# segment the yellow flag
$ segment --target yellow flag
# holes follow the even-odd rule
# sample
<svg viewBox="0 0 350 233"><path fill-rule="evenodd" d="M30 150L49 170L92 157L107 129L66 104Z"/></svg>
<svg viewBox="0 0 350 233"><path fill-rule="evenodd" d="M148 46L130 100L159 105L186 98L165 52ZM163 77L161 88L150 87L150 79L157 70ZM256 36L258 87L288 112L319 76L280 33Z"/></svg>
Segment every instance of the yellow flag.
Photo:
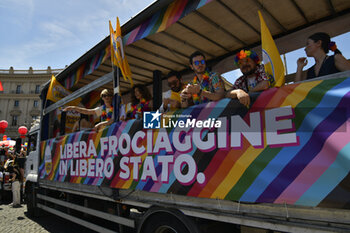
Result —
<svg viewBox="0 0 350 233"><path fill-rule="evenodd" d="M122 40L120 24L119 23L119 18L117 17L116 33L114 30L112 26L110 21L109 20L110 32L111 54L111 59L113 64L120 68L120 69L125 80L129 79L131 85L133 86L132 74L128 63L124 52L124 48Z"/></svg>
<svg viewBox="0 0 350 233"><path fill-rule="evenodd" d="M109 21L110 37L110 43L111 47L110 45L111 53L111 61L113 65L118 66L117 59L114 52L114 43L115 39L113 38L116 38L114 31L114 30L110 21Z"/></svg>
<svg viewBox="0 0 350 233"><path fill-rule="evenodd" d="M271 85L279 87L285 84L285 72L284 67L277 48L275 43L268 28L267 27L263 18L260 11L258 11L259 16L261 25L261 33L262 49L262 53L263 61L266 73L269 78Z"/></svg>
<svg viewBox="0 0 350 233"><path fill-rule="evenodd" d="M56 102L61 99L67 96L72 93L72 92L68 90L57 81L54 75L52 75L52 76L49 88L47 94L46 99ZM70 105L77 105L81 102L81 98L78 98L68 103Z"/></svg>

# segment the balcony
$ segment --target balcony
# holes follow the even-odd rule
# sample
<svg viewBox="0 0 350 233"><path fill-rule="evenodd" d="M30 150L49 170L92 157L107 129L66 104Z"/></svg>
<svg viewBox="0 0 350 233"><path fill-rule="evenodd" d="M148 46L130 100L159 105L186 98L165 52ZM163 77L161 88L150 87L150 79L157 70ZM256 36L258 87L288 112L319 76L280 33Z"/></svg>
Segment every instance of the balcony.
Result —
<svg viewBox="0 0 350 233"><path fill-rule="evenodd" d="M12 94L22 94L25 93L21 90L22 91L12 90L9 92Z"/></svg>
<svg viewBox="0 0 350 233"><path fill-rule="evenodd" d="M41 113L39 109L34 107L32 108L34 109L30 109L32 110L28 113L32 116L40 116L40 112Z"/></svg>
<svg viewBox="0 0 350 233"><path fill-rule="evenodd" d="M10 111L10 115L18 116L21 115L22 111L18 108L16 109L15 107L14 109Z"/></svg>
<svg viewBox="0 0 350 233"><path fill-rule="evenodd" d="M45 70L33 70L31 67L27 70L14 70L13 67L10 67L10 69L0 69L0 74L55 74L55 75L62 71L64 69L52 69L49 67Z"/></svg>

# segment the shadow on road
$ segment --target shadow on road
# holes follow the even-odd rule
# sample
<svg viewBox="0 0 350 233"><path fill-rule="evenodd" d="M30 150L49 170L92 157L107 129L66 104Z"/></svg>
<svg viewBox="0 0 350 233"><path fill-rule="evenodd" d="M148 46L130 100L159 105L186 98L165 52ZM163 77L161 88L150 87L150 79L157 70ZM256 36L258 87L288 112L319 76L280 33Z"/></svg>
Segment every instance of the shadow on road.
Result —
<svg viewBox="0 0 350 233"><path fill-rule="evenodd" d="M91 230L80 225L74 223L67 220L54 215L47 212L42 213L40 217L31 217L29 216L27 211L25 211L24 214L25 216L35 222L41 226L46 230L49 232L54 233L74 233L78 232L91 233L96 232ZM26 208L26 206L23 207Z"/></svg>

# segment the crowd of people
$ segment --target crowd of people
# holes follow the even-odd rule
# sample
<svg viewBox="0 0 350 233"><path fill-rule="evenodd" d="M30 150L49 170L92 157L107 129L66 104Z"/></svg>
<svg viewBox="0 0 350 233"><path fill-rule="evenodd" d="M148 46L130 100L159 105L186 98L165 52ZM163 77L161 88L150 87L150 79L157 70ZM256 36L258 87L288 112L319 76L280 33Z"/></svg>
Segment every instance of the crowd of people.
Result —
<svg viewBox="0 0 350 233"><path fill-rule="evenodd" d="M229 98L236 99L245 106L249 107L251 103L250 93L263 91L271 87L274 80L268 78L256 52L249 50L242 50L235 55L234 60L235 65L240 69L243 75L236 80L231 90L225 91L224 83L220 75L215 72L211 71L207 65L205 55L199 51L195 51L189 58L189 66L195 74L193 80L187 84L183 82L181 75L175 71L171 71L167 76L168 86L171 89L163 94L163 102L160 108L160 112L173 111L180 108L186 108L190 106L219 100L223 98ZM307 63L307 57L299 58L297 62L297 68L295 81L300 81L343 71L350 70L350 62L343 57L341 53L337 48L335 42L332 42L329 35L323 32L319 32L312 35L308 38L305 50L307 56L314 58L315 64L305 73L303 70ZM88 127L98 130L114 121L112 101L113 93L106 89L101 92L101 97L104 103L103 105L94 109L88 109L74 106L70 106L64 109L64 111L74 110L82 114L93 115L101 117L101 122L92 127L87 124L81 126L83 118L77 123L76 129L80 129ZM127 111L121 108L120 120L138 119L142 118L142 112L152 110L152 97L147 87L143 85L136 85L132 88L131 95L131 108ZM333 51L335 55L327 56L329 50Z"/></svg>
<svg viewBox="0 0 350 233"><path fill-rule="evenodd" d="M19 153L15 153L17 152L8 146L0 145L0 205L4 201L9 188L11 187L12 195L12 206L15 208L21 207L21 204L23 200L23 194L22 190L24 179L24 167L26 155L26 148L22 147Z"/></svg>

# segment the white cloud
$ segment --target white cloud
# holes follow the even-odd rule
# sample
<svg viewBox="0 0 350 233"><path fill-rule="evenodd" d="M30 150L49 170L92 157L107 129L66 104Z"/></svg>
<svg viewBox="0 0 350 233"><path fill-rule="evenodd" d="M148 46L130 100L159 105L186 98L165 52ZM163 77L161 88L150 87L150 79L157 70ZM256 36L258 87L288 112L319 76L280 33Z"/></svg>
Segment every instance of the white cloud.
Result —
<svg viewBox="0 0 350 233"><path fill-rule="evenodd" d="M41 22L40 28L43 32L44 38L46 37L51 40L55 41L66 40L72 41L73 40L77 40L78 38L74 33L63 24L58 22L43 22L42 24Z"/></svg>
<svg viewBox="0 0 350 233"><path fill-rule="evenodd" d="M154 0L99 0L92 1L78 0L62 0L58 1L50 0L1 0L0 5L0 23L1 30L8 32L0 37L0 69L6 69L12 66L16 69L28 69L31 65L34 69L50 67L57 68L61 68L73 62L106 37L109 33L108 21L111 20L115 26L116 15L118 16L122 25L137 13L145 8L145 7Z"/></svg>

